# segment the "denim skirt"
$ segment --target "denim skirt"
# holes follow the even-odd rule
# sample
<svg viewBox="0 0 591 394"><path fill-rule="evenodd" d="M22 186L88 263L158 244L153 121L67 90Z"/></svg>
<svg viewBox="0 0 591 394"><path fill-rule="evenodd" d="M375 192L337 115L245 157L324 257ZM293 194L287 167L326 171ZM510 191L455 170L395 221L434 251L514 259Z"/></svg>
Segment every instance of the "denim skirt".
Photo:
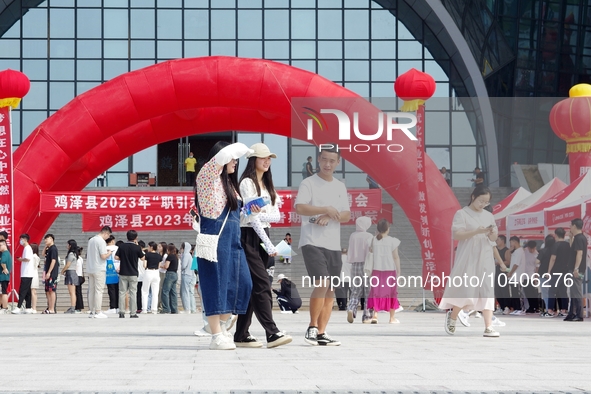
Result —
<svg viewBox="0 0 591 394"><path fill-rule="evenodd" d="M226 314L245 314L249 303L252 287L252 282L244 251L241 245L240 216L240 208L229 212L226 224L219 238L217 251L218 263L200 258L198 262L199 270L199 278L202 294L203 305L206 316ZM218 234L230 207L226 207L220 216L216 220L200 216L201 232L205 234Z"/></svg>

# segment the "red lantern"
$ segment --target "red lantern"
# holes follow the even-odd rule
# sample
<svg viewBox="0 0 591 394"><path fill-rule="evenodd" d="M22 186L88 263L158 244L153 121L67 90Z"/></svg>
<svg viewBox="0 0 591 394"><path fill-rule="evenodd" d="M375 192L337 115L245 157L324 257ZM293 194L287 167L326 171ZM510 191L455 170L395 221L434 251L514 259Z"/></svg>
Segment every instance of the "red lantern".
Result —
<svg viewBox="0 0 591 394"><path fill-rule="evenodd" d="M413 112L417 110L419 105L422 105L427 100L432 97L435 92L436 86L433 77L428 74L412 68L411 70L399 76L395 82L394 89L397 96L405 102L401 110L407 112Z"/></svg>
<svg viewBox="0 0 591 394"><path fill-rule="evenodd" d="M569 98L561 101L552 108L549 119L551 127L556 135L567 142L567 154L569 155L570 177L571 182L573 181L591 169L591 85L585 84L580 84L571 88L569 92Z"/></svg>
<svg viewBox="0 0 591 394"><path fill-rule="evenodd" d="M21 100L28 92L30 88L30 81L26 75L18 71L8 69L0 72L0 108L10 106L13 108L17 107Z"/></svg>

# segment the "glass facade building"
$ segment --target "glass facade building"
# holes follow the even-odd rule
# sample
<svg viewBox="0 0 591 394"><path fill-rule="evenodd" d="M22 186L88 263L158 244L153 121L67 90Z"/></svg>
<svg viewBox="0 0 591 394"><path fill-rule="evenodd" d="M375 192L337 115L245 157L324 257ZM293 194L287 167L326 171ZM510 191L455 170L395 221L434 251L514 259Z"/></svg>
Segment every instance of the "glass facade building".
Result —
<svg viewBox="0 0 591 394"><path fill-rule="evenodd" d="M473 168L478 165L491 174L490 184L503 180L511 162L562 162L565 144L549 136L541 148L531 138L536 125L511 121L503 123L485 116L495 106L482 96L564 95L567 85L582 80L591 64L591 48L586 48L586 1L550 2L533 1L426 0L411 2L400 0L51 0L42 1L9 0L0 5L0 67L21 70L31 79L31 90L13 114L14 145L19 145L41 122L75 97L121 74L171 59L219 55L268 59L317 73L365 97L380 98L380 105L394 110L400 106L393 92L393 80L413 67L431 74L437 82L435 97L427 105L426 149L437 165L452 169L452 186L469 186ZM310 145L283 137L229 130L228 137L249 144L263 140L277 154L288 159L274 162L276 186L291 186L300 182L302 165L316 151ZM152 147L121 162L107 172L108 186L127 186L129 172L160 172L162 163L170 163L159 156L158 147ZM340 174L349 187L366 187L365 174L349 163L343 161ZM513 132L517 123L526 130L517 138ZM554 62L549 62L550 39L557 36L551 49ZM564 69L567 56L572 59L571 69ZM470 74L470 65L475 62L479 72ZM464 97L479 98L477 104ZM465 49L457 44L465 40Z"/></svg>

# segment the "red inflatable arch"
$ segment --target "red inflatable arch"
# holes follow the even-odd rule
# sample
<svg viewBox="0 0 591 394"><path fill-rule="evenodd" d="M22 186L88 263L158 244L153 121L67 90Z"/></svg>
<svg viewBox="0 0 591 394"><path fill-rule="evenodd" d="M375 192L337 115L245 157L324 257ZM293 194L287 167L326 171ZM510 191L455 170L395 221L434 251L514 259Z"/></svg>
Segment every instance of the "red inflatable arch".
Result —
<svg viewBox="0 0 591 394"><path fill-rule="evenodd" d="M189 135L230 130L241 130L290 136L292 108L289 99L293 97L359 97L350 91L318 75L286 65L265 60L228 57L208 57L169 61L119 76L77 97L37 127L15 152L15 229L17 233L28 232L34 241L40 240L56 218L56 214L39 214L39 193L43 191L80 191L100 174L123 159L150 146ZM404 145L404 151L394 154L383 151L377 154L363 155L343 152L343 157L371 175L400 205L418 231L418 205L416 173L416 144L401 133L397 133L392 142ZM433 244L439 258L438 266L450 267L450 226L453 215L460 206L432 161L427 160L429 211L434 213L431 224ZM330 128L333 132L319 133L316 143L337 141L336 128ZM379 111L365 100L357 100L356 111ZM352 136L351 143L367 143ZM375 130L375 121L365 127ZM360 129L365 126L360 119Z"/></svg>

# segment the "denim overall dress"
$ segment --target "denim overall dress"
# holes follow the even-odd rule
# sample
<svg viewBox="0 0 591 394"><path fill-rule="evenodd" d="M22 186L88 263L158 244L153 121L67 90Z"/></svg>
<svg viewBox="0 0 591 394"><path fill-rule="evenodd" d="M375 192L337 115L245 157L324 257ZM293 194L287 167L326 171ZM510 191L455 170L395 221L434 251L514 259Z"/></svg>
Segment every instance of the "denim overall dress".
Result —
<svg viewBox="0 0 591 394"><path fill-rule="evenodd" d="M245 314L248 307L252 288L252 281L244 251L241 245L240 216L240 208L230 211L224 228L219 238L217 251L218 263L199 258L199 278L202 294L203 305L206 316L226 314ZM201 232L205 234L218 234L230 207L226 207L217 219L213 219L201 216L200 220Z"/></svg>

